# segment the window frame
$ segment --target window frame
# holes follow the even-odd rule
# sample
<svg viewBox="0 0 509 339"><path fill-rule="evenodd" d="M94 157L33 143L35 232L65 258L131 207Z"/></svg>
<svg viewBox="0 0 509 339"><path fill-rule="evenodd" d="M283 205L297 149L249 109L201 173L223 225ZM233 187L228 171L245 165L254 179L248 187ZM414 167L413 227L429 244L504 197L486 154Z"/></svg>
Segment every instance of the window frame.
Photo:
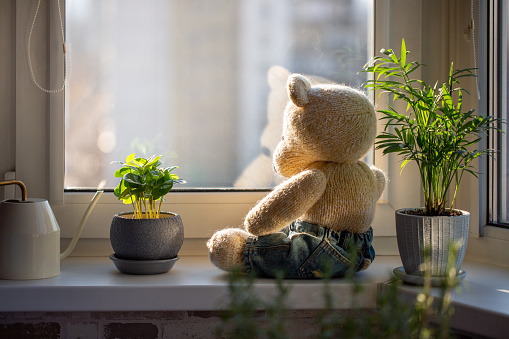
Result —
<svg viewBox="0 0 509 339"><path fill-rule="evenodd" d="M488 157L478 162L479 181L473 175L462 182L460 201L464 201L464 205L471 212L470 223L470 230L466 258L489 263L506 267L508 266L506 258L509 258L509 229L498 227L489 223L489 211L488 200L490 196L489 185L493 177L490 173L492 169ZM478 43L477 48L479 59L479 83L481 95L479 102L479 113L483 114L487 113L492 114L495 102L490 100L491 94L497 87L499 83L489 76L489 53L490 45L493 41L489 29L490 22L488 22L490 12L493 8L493 0L487 1L474 1L478 10L476 24L479 28L477 38ZM464 23L462 28L461 24L456 29L459 34L466 31L464 27L470 27L469 23ZM481 146L494 147L490 140L483 139ZM466 192L462 189L466 187Z"/></svg>
<svg viewBox="0 0 509 339"><path fill-rule="evenodd" d="M501 119L508 114L509 102L503 93L507 88L509 66L503 64L503 59L502 55L505 54L505 59L509 59L509 47L503 47L504 42L503 39L507 37L509 30L508 25L503 19L509 12L509 6L503 2L496 0L490 0L488 5L486 2L483 7L486 13L486 17L487 45L484 55L485 61L483 65L486 70L486 80L488 84L488 90L485 97L487 98L483 106L487 109L488 114L493 115ZM498 220L500 195L503 194L503 189L495 188L499 183L499 173L503 163L500 159L496 160L488 158L483 165L488 174L485 182L486 200L486 204L482 207L487 211L484 213L485 223L485 227L497 227L505 229L509 229L509 223L505 223ZM500 132L494 132L490 134L486 143L487 147L497 150L503 145L507 151L505 136Z"/></svg>
<svg viewBox="0 0 509 339"><path fill-rule="evenodd" d="M93 192L65 192L63 183L64 173L64 136L65 116L64 93L46 94L32 85L27 68L26 41L26 28L32 19L35 8L33 4L16 2L17 32L16 57L17 61L16 76L16 177L27 184L30 196L48 198L60 225L62 238L71 238L74 234L84 211L93 196ZM185 239L207 239L214 231L225 227L240 226L246 214L267 192L226 191L222 192L198 191L174 191L169 194L162 208L181 214L185 224ZM421 205L421 191L417 169L408 168L400 175L399 161L392 155L384 157L378 149L374 154L374 164L388 175L389 182L383 197L378 202L374 221L375 241L385 245L378 253L397 254L395 242L394 213L398 208ZM409 47L417 60L421 57L422 14L415 11L414 3L385 1L373 1L373 25L374 43L373 50L377 51L393 42L401 41L402 35L415 43ZM54 3L47 5L41 2L41 11L47 34L35 34L40 44L46 46L46 52L33 59L37 67L44 68L49 61L49 79L41 79L42 83L54 84L62 77L63 61L58 35L53 33L58 32L58 16ZM81 237L91 239L109 239L109 225L114 214L128 209L111 194L104 194L91 215ZM393 10L404 8L406 21L393 20L401 15ZM413 29L408 29L408 22L416 21L420 23ZM374 96L375 104L379 110L382 105L378 96ZM30 138L22 137L30 134Z"/></svg>

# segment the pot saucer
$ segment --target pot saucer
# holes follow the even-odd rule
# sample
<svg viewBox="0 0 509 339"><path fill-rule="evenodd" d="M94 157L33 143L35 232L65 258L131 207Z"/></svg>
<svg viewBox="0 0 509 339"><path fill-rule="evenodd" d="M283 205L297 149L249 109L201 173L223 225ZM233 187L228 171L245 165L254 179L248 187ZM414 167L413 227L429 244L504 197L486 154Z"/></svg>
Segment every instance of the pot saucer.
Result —
<svg viewBox="0 0 509 339"><path fill-rule="evenodd" d="M117 258L113 252L109 257L113 262L117 269L123 273L137 275L141 275L160 274L168 272L174 265L179 258L178 256L174 258L170 259L160 260L133 260L123 259Z"/></svg>
<svg viewBox="0 0 509 339"><path fill-rule="evenodd" d="M410 284L422 286L425 282L425 276L407 274L402 266L394 269L393 272L396 277L405 282ZM444 281L446 277L431 277L431 286L438 287L443 286ZM463 270L460 270L456 277L456 282L460 282L467 276L467 272Z"/></svg>

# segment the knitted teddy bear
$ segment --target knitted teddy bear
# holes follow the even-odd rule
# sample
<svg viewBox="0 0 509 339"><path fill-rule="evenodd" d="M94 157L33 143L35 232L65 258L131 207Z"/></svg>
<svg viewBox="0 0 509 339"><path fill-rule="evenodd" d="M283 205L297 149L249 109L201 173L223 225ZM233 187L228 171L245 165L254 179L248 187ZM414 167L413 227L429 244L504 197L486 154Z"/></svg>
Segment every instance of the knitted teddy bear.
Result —
<svg viewBox="0 0 509 339"><path fill-rule="evenodd" d="M281 114L285 107L288 99L286 88L286 83L290 74L290 71L281 66L275 65L270 68L267 73L267 80L270 90L267 102L267 123L260 137L260 152L244 169L234 183L234 187L265 187L272 186L281 182L283 178L279 174L272 172L272 155L278 144L281 138L283 119L283 114ZM318 76L307 76L312 84L330 82L329 80Z"/></svg>
<svg viewBox="0 0 509 339"><path fill-rule="evenodd" d="M273 161L276 171L288 179L276 187L247 214L242 228L229 228L216 232L207 243L210 261L222 270L230 271L239 266L246 272L253 271L259 276L275 277L282 273L285 278L322 278L326 272L334 277L342 277L352 267L357 271L366 269L374 259L375 255L372 245L373 233L371 226L377 201L385 186L385 177L382 171L359 160L368 152L373 145L376 133L376 116L372 104L362 92L343 85L312 85L307 77L293 73L288 79L287 86L289 100L284 113L283 136L274 152ZM349 251L355 247L358 255L353 257Z"/></svg>

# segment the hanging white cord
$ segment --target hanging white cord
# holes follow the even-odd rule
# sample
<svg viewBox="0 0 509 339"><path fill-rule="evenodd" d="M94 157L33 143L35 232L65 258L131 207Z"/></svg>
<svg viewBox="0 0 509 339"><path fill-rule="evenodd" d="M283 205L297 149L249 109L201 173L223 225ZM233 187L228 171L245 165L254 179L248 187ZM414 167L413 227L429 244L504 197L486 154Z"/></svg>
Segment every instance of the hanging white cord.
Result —
<svg viewBox="0 0 509 339"><path fill-rule="evenodd" d="M34 27L38 14L40 6L41 0L38 0L36 11L31 26L29 33L28 40L28 58L31 77L35 85L41 90L47 93L56 93L60 92L64 90L67 78L66 48L66 44L65 42L63 21L62 17L60 4L60 0L57 0L60 23L60 26L62 39L62 43L64 62L64 77L62 85L59 89L51 90L46 89L41 86L37 81L34 72L32 64L31 55L31 40L32 34Z"/></svg>
<svg viewBox="0 0 509 339"><path fill-rule="evenodd" d="M476 77L475 75L476 88L479 101L481 98L479 86L478 81L477 60L476 48L475 35L475 31L474 10L474 0L471 0L471 22L472 42L473 47L474 65L474 70Z"/></svg>

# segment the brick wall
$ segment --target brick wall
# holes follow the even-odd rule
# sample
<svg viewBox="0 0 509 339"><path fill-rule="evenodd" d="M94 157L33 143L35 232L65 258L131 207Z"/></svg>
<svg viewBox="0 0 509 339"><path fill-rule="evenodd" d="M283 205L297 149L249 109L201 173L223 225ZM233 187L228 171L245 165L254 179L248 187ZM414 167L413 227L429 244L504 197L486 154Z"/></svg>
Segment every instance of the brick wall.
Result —
<svg viewBox="0 0 509 339"><path fill-rule="evenodd" d="M63 313L47 312L32 312L0 313L0 338L78 338L82 339L95 338L105 339L116 338L128 339L135 338L215 338L218 328L221 324L221 318L217 312L201 311L173 311L169 312L67 312ZM316 338L316 318L320 311L291 311L283 317L291 338ZM258 312L257 321L262 325L267 315L263 312ZM341 310L338 314L349 311Z"/></svg>

